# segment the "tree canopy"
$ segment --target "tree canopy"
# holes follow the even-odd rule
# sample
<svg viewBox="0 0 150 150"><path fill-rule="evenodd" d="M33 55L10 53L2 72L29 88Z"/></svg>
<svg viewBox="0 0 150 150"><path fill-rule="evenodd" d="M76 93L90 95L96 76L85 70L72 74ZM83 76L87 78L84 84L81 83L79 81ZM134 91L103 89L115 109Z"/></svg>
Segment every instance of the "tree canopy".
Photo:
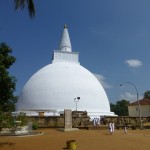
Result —
<svg viewBox="0 0 150 150"><path fill-rule="evenodd" d="M150 91L146 91L144 94L144 98L150 99Z"/></svg>
<svg viewBox="0 0 150 150"><path fill-rule="evenodd" d="M4 112L13 111L15 109L15 105L14 105L16 101L17 97L16 98L13 94L15 90L16 83L16 79L15 77L10 75L8 70L12 64L16 61L16 58L10 55L12 52L11 48L7 46L8 45L4 43L0 43L0 111Z"/></svg>
<svg viewBox="0 0 150 150"><path fill-rule="evenodd" d="M35 14L36 10L35 12L34 0L14 0L15 4L15 8L16 10L23 9L26 7L28 8L28 11L31 18L35 16Z"/></svg>
<svg viewBox="0 0 150 150"><path fill-rule="evenodd" d="M128 116L128 107L129 101L125 100L120 100L122 101L117 101L116 104L112 104L112 102L110 105L111 111L115 113L116 115L121 116Z"/></svg>

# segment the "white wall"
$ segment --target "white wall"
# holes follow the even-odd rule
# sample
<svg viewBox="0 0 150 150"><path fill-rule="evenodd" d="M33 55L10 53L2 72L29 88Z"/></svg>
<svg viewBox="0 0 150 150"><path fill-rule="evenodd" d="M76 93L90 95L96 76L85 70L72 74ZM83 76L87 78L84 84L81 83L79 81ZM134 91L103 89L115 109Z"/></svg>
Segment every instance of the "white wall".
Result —
<svg viewBox="0 0 150 150"><path fill-rule="evenodd" d="M138 105L134 105L136 106L128 106L128 108L129 116L134 117L135 117L139 116ZM141 116L144 117L150 116L150 105L142 105L140 106L141 110Z"/></svg>

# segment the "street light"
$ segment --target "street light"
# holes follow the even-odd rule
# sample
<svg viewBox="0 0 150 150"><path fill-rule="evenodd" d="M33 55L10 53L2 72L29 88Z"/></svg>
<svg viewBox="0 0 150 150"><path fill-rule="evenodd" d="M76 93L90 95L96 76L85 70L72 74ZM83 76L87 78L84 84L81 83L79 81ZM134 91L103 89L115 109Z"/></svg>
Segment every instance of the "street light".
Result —
<svg viewBox="0 0 150 150"><path fill-rule="evenodd" d="M138 107L139 114L140 122L140 127L142 130L142 125L141 112L140 104L138 96L138 92L136 86L131 82L125 82L119 85L122 86L124 85L122 84L128 84L132 85L135 89L137 97Z"/></svg>
<svg viewBox="0 0 150 150"><path fill-rule="evenodd" d="M78 98L74 98L74 102L76 102L76 112L77 110L77 103L79 102L80 98L81 97L76 97Z"/></svg>

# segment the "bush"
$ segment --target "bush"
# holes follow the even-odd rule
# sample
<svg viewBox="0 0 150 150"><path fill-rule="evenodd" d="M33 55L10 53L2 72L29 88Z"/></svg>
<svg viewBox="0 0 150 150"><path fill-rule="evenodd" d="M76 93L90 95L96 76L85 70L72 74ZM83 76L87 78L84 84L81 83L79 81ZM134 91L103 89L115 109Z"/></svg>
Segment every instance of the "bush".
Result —
<svg viewBox="0 0 150 150"><path fill-rule="evenodd" d="M32 125L32 129L35 130L37 130L39 128L38 124L34 123Z"/></svg>
<svg viewBox="0 0 150 150"><path fill-rule="evenodd" d="M24 126L28 124L28 118L25 113L20 113L16 116L14 116L16 121L22 121L18 124L21 126Z"/></svg>
<svg viewBox="0 0 150 150"><path fill-rule="evenodd" d="M14 127L14 119L12 115L10 114L12 113L7 112L3 113L5 112L0 112L0 132L2 128L10 128Z"/></svg>

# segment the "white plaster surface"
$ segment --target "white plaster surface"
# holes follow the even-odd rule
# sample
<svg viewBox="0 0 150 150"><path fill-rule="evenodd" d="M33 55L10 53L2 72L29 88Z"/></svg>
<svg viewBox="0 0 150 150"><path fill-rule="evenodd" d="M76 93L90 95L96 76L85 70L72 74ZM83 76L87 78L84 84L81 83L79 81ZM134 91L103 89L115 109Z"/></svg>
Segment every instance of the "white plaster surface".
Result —
<svg viewBox="0 0 150 150"><path fill-rule="evenodd" d="M108 99L106 94L103 88L99 82L93 74L79 64L67 62L58 62L47 65L35 73L28 81L25 85L19 98L17 105L17 110L28 109L28 110L39 109L56 109L57 112L62 111L64 111L64 109L69 109L74 110L76 109L76 105L73 98L80 97L80 99L77 105L79 111L86 111L92 114L97 115L104 114L102 115L110 114L112 115L114 113L110 113L110 108Z"/></svg>
<svg viewBox="0 0 150 150"><path fill-rule="evenodd" d="M54 115L58 115L61 111L61 113L66 109L71 109L72 111L76 109L76 103L74 101L75 98L80 97L80 99L77 105L77 109L80 111L87 111L91 117L103 115L114 115L114 113L110 112L110 108L108 99L106 94L103 88L99 82L93 74L85 68L80 65L78 57L78 52L72 52L72 48L68 31L66 24L63 31L61 40L58 51L54 51L52 63L44 67L35 73L27 82L24 87L17 103L17 111L26 110L32 111L35 110L40 110L44 111L49 110L56 110Z"/></svg>

